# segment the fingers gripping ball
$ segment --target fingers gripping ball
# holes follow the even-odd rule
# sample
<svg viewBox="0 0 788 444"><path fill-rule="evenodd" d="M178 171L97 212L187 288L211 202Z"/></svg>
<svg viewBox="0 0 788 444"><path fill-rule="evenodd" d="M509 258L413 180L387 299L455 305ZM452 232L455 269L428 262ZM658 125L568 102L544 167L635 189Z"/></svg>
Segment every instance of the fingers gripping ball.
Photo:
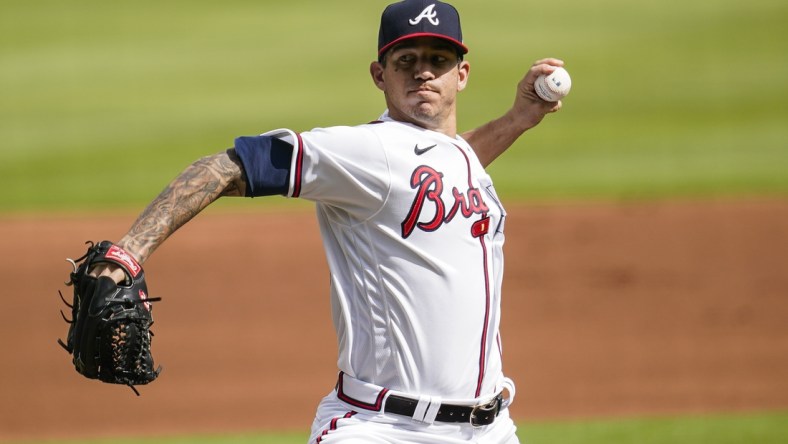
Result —
<svg viewBox="0 0 788 444"><path fill-rule="evenodd" d="M149 383L156 379L162 370L154 366L151 350L152 303L161 299L148 297L144 273L141 266L124 250L108 241L103 241L95 245L91 242L86 254L77 260L67 260L75 266L67 285L73 286L74 294L72 303L65 302L72 310L72 320L62 317L70 324L66 343L58 341L63 348L73 356L72 362L77 372L88 378L100 380L104 382L127 385L139 395L134 386ZM103 276L97 278L89 275L91 269L98 263L112 263L121 267L125 274L125 280L118 285L111 277Z"/></svg>
<svg viewBox="0 0 788 444"><path fill-rule="evenodd" d="M535 82L534 87L536 92L539 97L548 102L557 102L567 95L570 91L572 82L568 72L564 68L558 67L551 74L539 76Z"/></svg>

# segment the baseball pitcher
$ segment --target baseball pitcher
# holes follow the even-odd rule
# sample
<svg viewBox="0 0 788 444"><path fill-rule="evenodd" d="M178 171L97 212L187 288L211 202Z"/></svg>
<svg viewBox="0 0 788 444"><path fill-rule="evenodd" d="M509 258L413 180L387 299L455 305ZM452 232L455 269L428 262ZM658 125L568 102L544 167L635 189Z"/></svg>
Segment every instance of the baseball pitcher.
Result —
<svg viewBox="0 0 788 444"><path fill-rule="evenodd" d="M312 427L310 443L518 443L508 410L515 393L513 381L504 376L502 340L499 332L506 212L485 169L524 132L561 107L561 102L548 102L535 95L533 81L563 65L559 59L542 59L533 64L518 85L514 105L504 116L460 135L456 129L457 94L468 86L470 67L456 8L440 1L407 0L389 5L381 15L377 58L369 67L372 82L383 92L387 109L370 123L300 131L279 128L254 136L238 137L231 149L200 159L188 167L147 207L116 246L141 264L176 230L218 197L280 195L314 201L330 273L330 297L339 350L337 385L321 400ZM121 287L129 274L114 262L99 262L90 269L90 276L114 280Z"/></svg>

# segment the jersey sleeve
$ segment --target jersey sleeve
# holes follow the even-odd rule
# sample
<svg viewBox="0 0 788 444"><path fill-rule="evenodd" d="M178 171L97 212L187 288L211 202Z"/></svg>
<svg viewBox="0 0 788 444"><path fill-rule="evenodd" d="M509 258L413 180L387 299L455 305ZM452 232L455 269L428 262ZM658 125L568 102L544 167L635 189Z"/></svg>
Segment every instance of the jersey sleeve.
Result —
<svg viewBox="0 0 788 444"><path fill-rule="evenodd" d="M383 204L388 196L391 181L388 160L382 143L376 134L364 126L358 127L342 127L320 128L298 134L289 130L276 130L263 134L287 142L292 148L289 172L289 181L286 195L290 197L298 197L344 209L361 218L367 217L378 210Z"/></svg>
<svg viewBox="0 0 788 444"><path fill-rule="evenodd" d="M245 136L236 138L234 147L243 167L247 185L246 196L253 197L273 195L285 195L288 188L288 180L290 176L291 159L293 149L292 145L283 140L269 136L259 135L261 136Z"/></svg>

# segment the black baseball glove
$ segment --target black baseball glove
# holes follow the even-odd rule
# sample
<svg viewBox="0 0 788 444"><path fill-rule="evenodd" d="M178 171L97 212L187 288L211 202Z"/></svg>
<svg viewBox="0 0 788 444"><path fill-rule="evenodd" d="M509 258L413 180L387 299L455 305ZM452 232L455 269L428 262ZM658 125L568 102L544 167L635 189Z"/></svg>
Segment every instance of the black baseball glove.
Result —
<svg viewBox="0 0 788 444"><path fill-rule="evenodd" d="M78 373L92 379L98 379L104 382L127 385L138 395L135 385L146 384L155 380L161 372L161 367L154 367L151 349L152 303L161 298L149 298L143 270L134 258L120 247L107 240L94 245L91 241L86 254L75 260L67 259L75 267L66 285L74 285L73 304L68 304L59 291L61 298L72 310L72 320L67 319L61 310L64 319L70 324L66 344L58 338L58 343L69 353L73 355L72 361ZM95 277L88 275L92 268L99 263L114 263L122 268L127 278L119 284L109 277Z"/></svg>

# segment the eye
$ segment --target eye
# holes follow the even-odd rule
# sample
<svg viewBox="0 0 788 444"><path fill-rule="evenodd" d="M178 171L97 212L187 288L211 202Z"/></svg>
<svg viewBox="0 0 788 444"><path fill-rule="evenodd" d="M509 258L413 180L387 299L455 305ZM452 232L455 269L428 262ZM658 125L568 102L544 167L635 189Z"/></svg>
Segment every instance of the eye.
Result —
<svg viewBox="0 0 788 444"><path fill-rule="evenodd" d="M441 55L434 55L431 57L431 61L434 66L444 66L449 63L448 57Z"/></svg>
<svg viewBox="0 0 788 444"><path fill-rule="evenodd" d="M411 54L402 54L397 60L399 64L404 65L410 65L414 63L415 63L416 57L415 55Z"/></svg>

